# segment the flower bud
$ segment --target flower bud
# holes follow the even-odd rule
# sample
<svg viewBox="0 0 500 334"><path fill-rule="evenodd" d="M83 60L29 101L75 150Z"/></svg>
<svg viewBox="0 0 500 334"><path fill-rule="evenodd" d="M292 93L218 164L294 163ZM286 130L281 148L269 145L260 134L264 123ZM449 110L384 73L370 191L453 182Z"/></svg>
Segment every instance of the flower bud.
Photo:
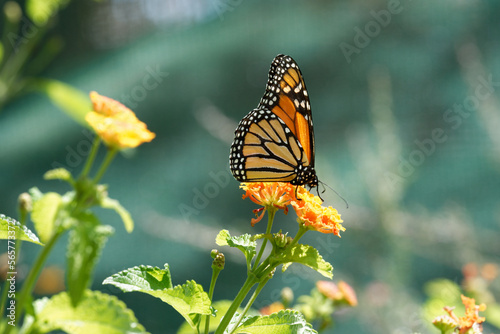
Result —
<svg viewBox="0 0 500 334"><path fill-rule="evenodd" d="M28 193L24 192L25 193L20 194L18 198L18 200L19 210L23 213L27 213L31 212L32 208L32 199L30 195Z"/></svg>
<svg viewBox="0 0 500 334"><path fill-rule="evenodd" d="M225 261L225 257L223 253L220 253L218 252L214 259L213 263L212 264L212 269L215 270L220 270L224 269Z"/></svg>
<svg viewBox="0 0 500 334"><path fill-rule="evenodd" d="M281 298L284 305L289 305L293 302L294 296L293 291L292 289L288 287L284 287L281 291Z"/></svg>
<svg viewBox="0 0 500 334"><path fill-rule="evenodd" d="M284 234L280 232L281 233L277 233L274 235L274 239L276 243L276 244L279 248L283 248L286 246L287 242L287 238L286 234Z"/></svg>

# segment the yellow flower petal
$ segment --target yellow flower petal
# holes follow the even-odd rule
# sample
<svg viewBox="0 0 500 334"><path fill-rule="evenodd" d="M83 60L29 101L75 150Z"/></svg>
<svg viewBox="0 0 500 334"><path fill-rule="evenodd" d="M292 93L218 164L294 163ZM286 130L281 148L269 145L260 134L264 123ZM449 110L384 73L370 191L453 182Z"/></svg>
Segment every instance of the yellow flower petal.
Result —
<svg viewBox="0 0 500 334"><path fill-rule="evenodd" d="M95 92L91 92L90 95L94 110L88 113L85 118L89 124L103 141L109 146L119 148L134 148L145 142L149 142L155 137L154 133L148 130L146 124L138 120L134 113L122 104L108 97L102 96Z"/></svg>

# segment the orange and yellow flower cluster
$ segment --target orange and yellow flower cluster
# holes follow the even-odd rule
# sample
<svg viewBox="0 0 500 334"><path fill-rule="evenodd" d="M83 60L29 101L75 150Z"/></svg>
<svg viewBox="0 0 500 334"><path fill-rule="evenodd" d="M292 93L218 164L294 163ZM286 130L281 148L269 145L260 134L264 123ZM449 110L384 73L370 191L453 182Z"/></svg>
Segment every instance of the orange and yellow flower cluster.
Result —
<svg viewBox="0 0 500 334"><path fill-rule="evenodd" d="M145 142L150 142L156 135L147 129L146 124L137 119L136 115L128 108L117 101L99 94L91 91L90 96L93 106L93 110L86 115L85 119L98 135L108 146L120 149L127 148L134 148Z"/></svg>
<svg viewBox="0 0 500 334"><path fill-rule="evenodd" d="M246 191L242 199L249 198L255 203L264 207L253 211L257 214L260 213L256 219L252 219L252 226L262 219L265 211L270 208L283 209L286 215L288 209L288 205L291 205L297 214L299 223L313 230L323 233L331 233L340 237L340 232L345 230L341 223L343 222L340 215L337 210L331 207L323 207L321 198L313 195L301 186L296 187L288 183L276 182L255 182L251 183L242 183L241 188Z"/></svg>
<svg viewBox="0 0 500 334"><path fill-rule="evenodd" d="M483 322L485 322L485 317L479 316L479 312L482 312L486 310L486 305L484 304L476 305L475 299L467 297L463 295L461 297L463 303L465 307L465 314L462 318L454 314L454 307L445 307L444 309L449 315L441 316L437 317L433 322L436 326L443 324L448 324L451 326L455 327L459 334L463 334L468 332L473 328L480 327Z"/></svg>

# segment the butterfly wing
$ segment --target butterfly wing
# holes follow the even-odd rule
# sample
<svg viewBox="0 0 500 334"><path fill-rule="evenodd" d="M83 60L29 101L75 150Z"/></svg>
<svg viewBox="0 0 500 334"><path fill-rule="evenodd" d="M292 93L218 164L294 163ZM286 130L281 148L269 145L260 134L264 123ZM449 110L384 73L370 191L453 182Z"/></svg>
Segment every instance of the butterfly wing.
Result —
<svg viewBox="0 0 500 334"><path fill-rule="evenodd" d="M314 167L314 137L312 117L310 103L307 89L301 72L297 64L290 56L284 55L277 55L272 63L265 94L261 100L259 107L263 107L268 109L281 118L296 137L301 144L303 148L310 165Z"/></svg>
<svg viewBox="0 0 500 334"><path fill-rule="evenodd" d="M297 176L297 166L308 165L308 160L300 143L297 139L291 132L286 124L275 114L269 110L265 109L254 109L241 121L235 133L235 139L231 148L230 161L231 170L235 178L242 182L266 181L283 182L292 182Z"/></svg>
<svg viewBox="0 0 500 334"><path fill-rule="evenodd" d="M271 182L289 182L295 185L309 184L313 186L317 185L317 179L314 169L314 140L310 105L305 84L297 64L290 56L278 55L274 60L271 67L266 91L258 107L249 113L240 123L236 131L230 154L230 168L235 178L242 182L266 181Z"/></svg>

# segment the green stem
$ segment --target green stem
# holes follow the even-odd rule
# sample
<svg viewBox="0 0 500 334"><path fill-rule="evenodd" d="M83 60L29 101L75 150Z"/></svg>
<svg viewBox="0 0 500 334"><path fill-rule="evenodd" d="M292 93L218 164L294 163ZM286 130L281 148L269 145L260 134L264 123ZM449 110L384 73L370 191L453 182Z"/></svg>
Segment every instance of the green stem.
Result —
<svg viewBox="0 0 500 334"><path fill-rule="evenodd" d="M237 310L252 287L253 285L257 283L257 278L253 275L249 275L244 284L235 298L232 303L219 325L214 334L223 334Z"/></svg>
<svg viewBox="0 0 500 334"><path fill-rule="evenodd" d="M60 229L55 233L52 236L45 246L37 259L34 264L28 275L18 296L16 304L16 325L18 324L22 315L27 298L31 293L40 271L42 267L53 247L61 235L63 234L64 230ZM13 326L7 326L6 334L8 334Z"/></svg>
<svg viewBox="0 0 500 334"><path fill-rule="evenodd" d="M271 232L272 227L275 214L277 210L275 207L271 206L267 208L268 214L268 223L266 231L266 234L270 234ZM268 240L267 238L264 238L263 242L258 255L257 256L254 263L254 270L259 264L259 262L262 256Z"/></svg>
<svg viewBox="0 0 500 334"><path fill-rule="evenodd" d="M96 184L98 183L105 172L118 151L118 149L116 148L109 148L109 149L105 158L93 181L95 185Z"/></svg>
<svg viewBox="0 0 500 334"><path fill-rule="evenodd" d="M99 137L97 135L94 139L93 144L91 150L84 167L79 178L81 179L87 177L88 174L90 170L95 159L96 155L98 151L99 145L101 141Z"/></svg>
<svg viewBox="0 0 500 334"><path fill-rule="evenodd" d="M230 333L233 333L236 328L237 328L248 311L255 301L257 297L263 288L270 278L271 277L269 277L261 281L252 295L250 299L247 303L236 324Z"/></svg>
<svg viewBox="0 0 500 334"><path fill-rule="evenodd" d="M269 257L267 259L262 262L262 264L253 271L258 280L259 280L263 277L270 274L280 263L271 263L271 261ZM296 235L293 239L291 243L286 247L288 248L293 247L308 230L308 228L302 225L300 225L299 229Z"/></svg>
<svg viewBox="0 0 500 334"><path fill-rule="evenodd" d="M216 282L216 281L221 270L222 269L216 268L213 269L212 277L209 290L209 298L211 302L212 304L213 302L213 294ZM207 315L206 317L205 324L205 334L208 334L209 332L210 319L211 315Z"/></svg>
<svg viewBox="0 0 500 334"><path fill-rule="evenodd" d="M299 226L299 229L295 237L294 237L292 241L287 247L288 248L292 247L296 244L297 244L300 239L309 229L303 225L301 223Z"/></svg>

